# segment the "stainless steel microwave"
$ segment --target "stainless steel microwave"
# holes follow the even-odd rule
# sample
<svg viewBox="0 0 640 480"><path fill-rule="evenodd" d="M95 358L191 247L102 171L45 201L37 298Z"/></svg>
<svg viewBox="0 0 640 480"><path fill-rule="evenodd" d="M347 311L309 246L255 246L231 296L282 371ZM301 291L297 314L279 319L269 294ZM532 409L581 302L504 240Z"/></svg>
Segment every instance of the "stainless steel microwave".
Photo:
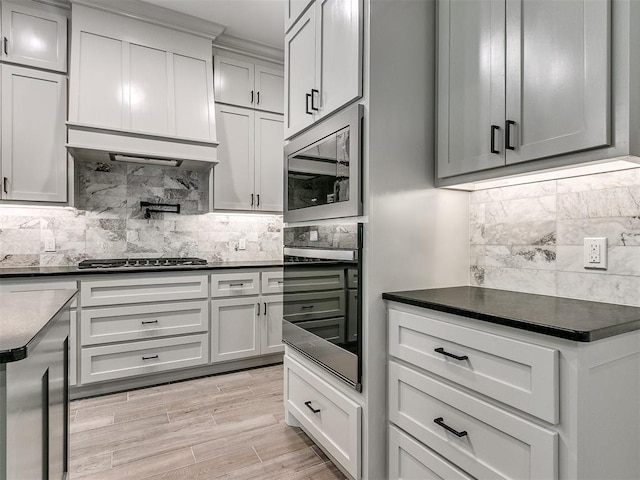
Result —
<svg viewBox="0 0 640 480"><path fill-rule="evenodd" d="M284 183L284 219L287 223L351 217L362 215L362 185L361 178L363 105L357 104L321 122L286 145L284 151L285 176Z"/></svg>

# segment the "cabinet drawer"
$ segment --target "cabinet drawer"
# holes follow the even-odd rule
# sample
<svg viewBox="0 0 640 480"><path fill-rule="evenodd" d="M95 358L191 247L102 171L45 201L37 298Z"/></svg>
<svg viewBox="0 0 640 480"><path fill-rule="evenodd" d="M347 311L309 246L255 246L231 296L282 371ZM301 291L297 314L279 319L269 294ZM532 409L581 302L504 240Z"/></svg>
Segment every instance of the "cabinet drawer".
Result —
<svg viewBox="0 0 640 480"><path fill-rule="evenodd" d="M555 350L437 320L428 316L417 315L390 308L389 313L389 351L391 355L460 384L554 424L559 422L558 352ZM457 359L444 353L467 358Z"/></svg>
<svg viewBox="0 0 640 480"><path fill-rule="evenodd" d="M311 320L320 318L337 317L344 317L346 311L344 290L332 291L313 293L285 294L284 315L288 321L295 322Z"/></svg>
<svg viewBox="0 0 640 480"><path fill-rule="evenodd" d="M182 276L174 275L169 276L165 275L142 276L131 277L127 275L126 277L81 281L81 307L112 305L164 301L185 300L206 298L208 293L207 275L186 275Z"/></svg>
<svg viewBox="0 0 640 480"><path fill-rule="evenodd" d="M344 268L338 268L306 269L303 268L293 271L288 270L284 279L284 284L286 293L306 292L315 292L319 290L329 290L344 289L345 285Z"/></svg>
<svg viewBox="0 0 640 480"><path fill-rule="evenodd" d="M162 339L103 346L82 348L81 357L81 378L83 384L160 372L180 368L203 365L208 364L208 334L200 334L174 338Z"/></svg>
<svg viewBox="0 0 640 480"><path fill-rule="evenodd" d="M240 272L238 273L224 273L211 275L211 296L215 298L218 297L225 297L251 295L258 295L260 292L260 272Z"/></svg>
<svg viewBox="0 0 640 480"><path fill-rule="evenodd" d="M398 480L402 479L411 480L472 480L474 479L451 464L428 448L413 439L400 430L391 425L389 429L389 480Z"/></svg>
<svg viewBox="0 0 640 480"><path fill-rule="evenodd" d="M4 283L0 284L0 293L49 290L68 289L74 290L78 288L78 284L75 280L67 281L61 281L57 279L55 280L39 281L35 282L30 280L15 281L10 283ZM77 296L76 296L70 306L70 308L77 308Z"/></svg>
<svg viewBox="0 0 640 480"><path fill-rule="evenodd" d="M283 288L284 283L282 270L275 271L268 271L262 272L261 285L261 294L272 294L283 293L284 289Z"/></svg>
<svg viewBox="0 0 640 480"><path fill-rule="evenodd" d="M289 357L285 356L285 401L287 409L332 456L338 462L355 478L359 478L360 464L361 407L299 363Z"/></svg>
<svg viewBox="0 0 640 480"><path fill-rule="evenodd" d="M90 345L120 341L143 339L190 333L203 332L208 331L208 303L205 299L201 301L145 305L91 309L83 309L81 323L82 345Z"/></svg>
<svg viewBox="0 0 640 480"><path fill-rule="evenodd" d="M429 376L417 372L394 362L389 362L389 420L476 478L522 479L557 479L557 433L549 431L521 418L445 384ZM454 430L462 436L455 435Z"/></svg>

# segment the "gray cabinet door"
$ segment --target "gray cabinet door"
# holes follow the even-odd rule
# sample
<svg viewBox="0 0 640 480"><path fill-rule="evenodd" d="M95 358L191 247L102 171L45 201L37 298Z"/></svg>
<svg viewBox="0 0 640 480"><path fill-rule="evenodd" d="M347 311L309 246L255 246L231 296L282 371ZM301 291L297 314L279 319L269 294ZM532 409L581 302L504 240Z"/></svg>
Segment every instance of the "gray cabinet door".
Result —
<svg viewBox="0 0 640 480"><path fill-rule="evenodd" d="M487 0L443 0L439 2L438 67L438 123L437 150L438 176L442 178L501 166L505 164L503 142L505 105L505 1ZM494 139L494 148L492 153L492 134Z"/></svg>
<svg viewBox="0 0 640 480"><path fill-rule="evenodd" d="M510 164L570 153L577 151L609 145L611 140L610 127L610 2L606 0L518 0L507 2L507 48L506 119L514 122L510 128L510 142L514 149L507 149L506 163Z"/></svg>

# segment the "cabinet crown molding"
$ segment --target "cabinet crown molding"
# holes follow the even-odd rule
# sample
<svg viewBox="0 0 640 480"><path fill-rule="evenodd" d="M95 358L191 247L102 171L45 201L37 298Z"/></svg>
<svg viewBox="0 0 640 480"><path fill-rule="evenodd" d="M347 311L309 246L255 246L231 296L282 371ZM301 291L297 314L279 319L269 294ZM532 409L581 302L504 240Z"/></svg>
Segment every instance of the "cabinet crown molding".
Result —
<svg viewBox="0 0 640 480"><path fill-rule="evenodd" d="M82 5L144 21L183 32L213 40L217 37L225 30L226 26L191 16L169 9L151 4L138 0L70 0L73 5Z"/></svg>
<svg viewBox="0 0 640 480"><path fill-rule="evenodd" d="M247 39L230 35L223 33L214 40L213 44L214 48L244 55L251 57L270 61L282 65L284 64L284 50L276 48L272 46Z"/></svg>

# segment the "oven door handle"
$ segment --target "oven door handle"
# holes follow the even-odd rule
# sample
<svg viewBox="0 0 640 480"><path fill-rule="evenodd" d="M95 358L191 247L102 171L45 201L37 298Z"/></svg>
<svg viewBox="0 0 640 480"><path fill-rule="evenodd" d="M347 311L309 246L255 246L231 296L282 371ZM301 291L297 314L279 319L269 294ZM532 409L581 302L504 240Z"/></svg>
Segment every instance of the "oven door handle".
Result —
<svg viewBox="0 0 640 480"><path fill-rule="evenodd" d="M292 256L326 260L350 261L354 261L358 259L358 250L319 249L313 248L302 248L284 247L283 252L285 256Z"/></svg>

